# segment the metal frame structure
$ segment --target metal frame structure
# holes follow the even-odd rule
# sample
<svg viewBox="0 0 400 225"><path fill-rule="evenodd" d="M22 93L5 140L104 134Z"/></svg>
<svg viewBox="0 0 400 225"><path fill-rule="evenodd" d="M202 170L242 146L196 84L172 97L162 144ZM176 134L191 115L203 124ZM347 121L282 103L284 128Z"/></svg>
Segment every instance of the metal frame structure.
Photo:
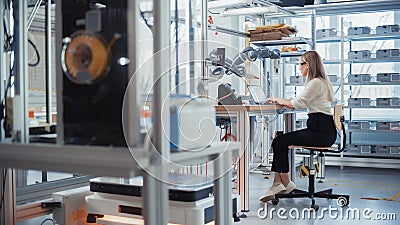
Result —
<svg viewBox="0 0 400 225"><path fill-rule="evenodd" d="M146 187L144 195L144 214L146 225L166 224L168 220L168 197L167 186L162 181L166 171L164 166L168 166L164 160L156 159L150 155L148 150L141 147L122 148L54 145L26 145L29 139L27 124L27 99L26 80L27 60L22 60L27 58L27 24L18 21L26 21L26 13L27 5L25 0L18 0L15 6L16 28L18 32L17 42L18 51L16 55L16 95L21 95L19 117L13 117L22 123L19 134L21 144L0 144L0 161L1 167L45 170L78 173L107 176L130 177L136 174L144 174L144 183ZM218 143L200 152L181 152L170 155L169 142L165 133L160 129L155 129L154 136L155 149L167 159L171 159L175 163L203 162L216 159L215 174L223 174L215 182L216 224L230 224L232 202L227 200L230 194L230 171L231 166L230 159L233 155L238 155L240 145L233 143ZM167 99L169 88L169 53L161 51L169 45L169 29L170 12L169 7L170 1L156 0L154 6L154 53L161 53L155 55L154 71L155 89L153 98L154 108L153 118L154 124L163 124L169 131L169 105ZM1 169L0 178L4 178L2 174L7 173L5 201L8 205L0 213L1 225L15 225L17 216L14 169ZM61 125L57 127L58 143L63 144L62 135L62 99L58 98L58 118ZM62 23L60 18L61 8L58 0L56 4L56 25L61 27ZM128 138L129 144L137 144L133 131ZM131 72L136 70L136 56L131 57L133 62L130 66ZM132 157L131 152L140 162L140 166L136 164ZM137 9L135 1L129 1L132 8ZM57 87L62 87L62 80L57 78ZM56 49L58 53L61 49L61 43L57 42ZM136 10L130 14L130 18L134 18ZM57 71L60 72L61 67L58 61ZM143 171L150 171L153 175L148 175ZM135 121L128 125L135 126ZM134 104L135 107L137 102L133 98ZM50 26L47 35L52 30ZM48 20L46 25L51 26ZM52 88L48 84L48 89Z"/></svg>

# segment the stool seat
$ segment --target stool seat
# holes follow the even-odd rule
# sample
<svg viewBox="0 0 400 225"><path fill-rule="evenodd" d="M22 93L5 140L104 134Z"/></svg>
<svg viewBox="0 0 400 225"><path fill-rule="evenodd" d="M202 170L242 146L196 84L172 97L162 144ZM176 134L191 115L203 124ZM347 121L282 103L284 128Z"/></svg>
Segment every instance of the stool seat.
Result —
<svg viewBox="0 0 400 225"><path fill-rule="evenodd" d="M293 149L296 148L311 149L321 151L328 150L330 151L335 150L339 150L339 146L335 144L331 146L320 147L322 146L301 146L291 145L287 148Z"/></svg>

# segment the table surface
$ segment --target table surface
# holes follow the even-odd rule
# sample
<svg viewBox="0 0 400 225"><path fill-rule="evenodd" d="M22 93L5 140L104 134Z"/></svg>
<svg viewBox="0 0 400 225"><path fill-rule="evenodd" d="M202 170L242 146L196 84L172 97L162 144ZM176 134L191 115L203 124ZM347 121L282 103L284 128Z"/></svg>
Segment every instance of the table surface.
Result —
<svg viewBox="0 0 400 225"><path fill-rule="evenodd" d="M274 111L278 110L285 109L285 107L281 105L218 105L216 106L215 107L217 112L236 111Z"/></svg>

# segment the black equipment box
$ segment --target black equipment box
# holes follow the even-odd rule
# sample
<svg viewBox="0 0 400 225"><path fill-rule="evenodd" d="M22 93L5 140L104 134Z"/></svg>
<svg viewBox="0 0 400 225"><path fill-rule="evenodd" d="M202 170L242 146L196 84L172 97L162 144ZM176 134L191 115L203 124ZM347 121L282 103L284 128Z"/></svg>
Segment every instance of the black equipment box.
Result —
<svg viewBox="0 0 400 225"><path fill-rule="evenodd" d="M62 1L62 27L56 29L61 29L62 37L58 37L58 41L63 41L62 63L63 73L58 75L56 79L62 79L63 122L64 135L64 144L108 146L126 146L122 125L122 110L124 94L129 81L128 66L118 63L119 58L128 58L128 21L127 17L128 9L128 0L101 0L93 1L83 0L81 1Z"/></svg>
<svg viewBox="0 0 400 225"><path fill-rule="evenodd" d="M213 176L197 175L190 174L186 175L182 174L170 173L169 176L169 181L173 181L174 185L169 185L169 199L174 201L189 202L197 201L202 199L207 198L213 195ZM142 196L143 178L141 177L136 177L131 179L117 178L95 178L90 180L90 191L111 194L131 196L140 197Z"/></svg>

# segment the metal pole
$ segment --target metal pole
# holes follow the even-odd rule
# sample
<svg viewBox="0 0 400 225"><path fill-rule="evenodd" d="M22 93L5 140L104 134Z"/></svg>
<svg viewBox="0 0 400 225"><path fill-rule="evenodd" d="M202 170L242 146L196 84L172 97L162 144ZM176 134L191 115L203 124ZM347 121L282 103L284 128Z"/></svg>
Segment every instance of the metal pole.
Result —
<svg viewBox="0 0 400 225"><path fill-rule="evenodd" d="M179 33L178 28L179 30L178 13L178 0L175 0L175 40L175 84L176 94L178 94L180 93L179 82L180 84L179 77L180 79L179 74L179 36L178 38Z"/></svg>
<svg viewBox="0 0 400 225"><path fill-rule="evenodd" d="M15 48L14 47L15 55L15 60L14 64L15 74L14 84L15 94L13 101L14 114L13 118L15 136L16 140L22 143L28 143L29 141L28 114L27 110L28 106L28 93L27 88L28 84L28 80L27 61L28 63L27 52L28 47L27 44L27 30L26 17L27 2L24 0L19 0L15 2L15 32L14 36Z"/></svg>
<svg viewBox="0 0 400 225"><path fill-rule="evenodd" d="M56 87L57 93L56 97L57 111L57 124L56 128L57 138L57 144L64 145L64 132L63 111L64 113L63 106L63 79L64 75L62 69L61 60L56 60ZM56 32L56 55L61 57L62 47L63 30L62 11L62 0L56 0L55 22Z"/></svg>
<svg viewBox="0 0 400 225"><path fill-rule="evenodd" d="M169 132L169 121L170 111L168 94L170 85L170 51L168 47L170 47L170 0L153 0L154 27L153 25L154 68L153 111L153 124L158 126L153 126L153 142L155 150L161 155L169 160L169 144L168 140ZM164 182L167 176L167 172L163 165L166 164L165 160L162 160L160 156L155 154L152 158L151 166L148 170L149 174L145 174L144 179L144 202L146 206L144 210L145 225L162 225L167 224L169 216L168 199L168 190L167 186Z"/></svg>
<svg viewBox="0 0 400 225"><path fill-rule="evenodd" d="M215 222L216 225L228 225L232 224L232 195L230 182L231 180L231 169L232 151L225 151L215 160L214 176L221 176L215 180L215 196L214 200L215 206L214 208Z"/></svg>
<svg viewBox="0 0 400 225"><path fill-rule="evenodd" d="M4 178L5 180L4 193L4 201L2 207L0 220L0 224L3 225L16 225L16 185L14 173L16 171L12 169L0 169L0 171L1 175L0 176L2 182Z"/></svg>
<svg viewBox="0 0 400 225"><path fill-rule="evenodd" d="M188 72L189 70L189 76L190 80L189 85L190 85L189 94L194 94L195 92L195 82L194 75L195 71L194 58L194 33L193 20L192 1L194 0L188 0L188 7L186 16L187 20L186 24L188 28L188 32L189 50L188 48L189 54L189 67Z"/></svg>
<svg viewBox="0 0 400 225"><path fill-rule="evenodd" d="M205 93L204 93L207 98L208 94L208 77L206 59L208 51L208 43L207 45L208 37L208 0L202 0L202 7L201 12L202 12L201 33L201 46L202 46L201 50L202 70L202 79L204 87Z"/></svg>
<svg viewBox="0 0 400 225"><path fill-rule="evenodd" d="M311 15L311 34L312 44L311 48L312 50L316 50L316 11L314 10L312 10Z"/></svg>
<svg viewBox="0 0 400 225"><path fill-rule="evenodd" d="M137 1L127 1L128 7L128 22L128 52L129 64L128 66L129 86L127 89L126 99L124 103L129 103L124 108L124 117L127 121L124 119L123 127L127 126L127 129L124 129L125 135L125 137L129 147L137 146L142 144L139 125L140 110L138 96L138 83L137 76L135 76L135 72L137 68L137 50L136 34L138 33L137 28L137 24L139 12L139 9Z"/></svg>
<svg viewBox="0 0 400 225"><path fill-rule="evenodd" d="M52 56L51 52L52 32L52 28L51 19L52 21L51 12L51 0L47 0L45 12L45 28L46 34L45 38L46 50L46 83L46 122L50 125L51 125L53 121L52 120Z"/></svg>
<svg viewBox="0 0 400 225"><path fill-rule="evenodd" d="M4 83L6 74L6 65L5 61L4 48L0 47L0 101L5 103L5 99L3 99L5 92L6 87ZM2 129L3 127L4 120L0 120L0 141L3 141L5 137L5 131ZM4 18L5 1L0 1L0 18ZM4 37L4 24L2 21L0 24L0 37ZM4 46L5 42L4 43L4 38L0 38L0 46L3 46Z"/></svg>

